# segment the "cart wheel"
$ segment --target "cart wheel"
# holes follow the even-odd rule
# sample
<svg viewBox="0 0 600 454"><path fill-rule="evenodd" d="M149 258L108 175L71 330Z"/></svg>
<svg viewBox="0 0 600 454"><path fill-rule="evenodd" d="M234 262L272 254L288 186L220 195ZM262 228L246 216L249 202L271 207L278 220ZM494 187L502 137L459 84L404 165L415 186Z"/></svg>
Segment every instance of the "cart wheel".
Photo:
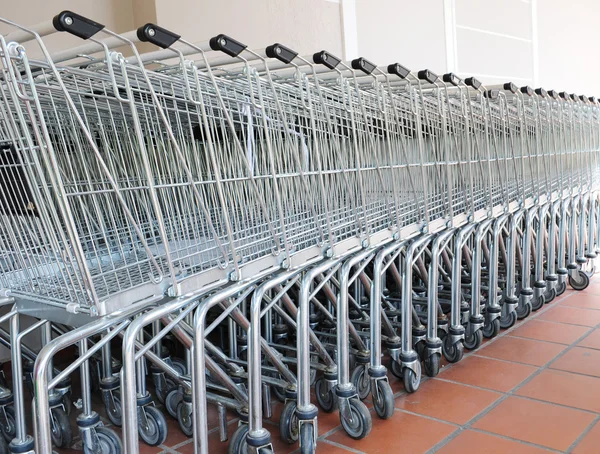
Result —
<svg viewBox="0 0 600 454"><path fill-rule="evenodd" d="M187 374L187 365L185 361L179 358L171 358L172 367L177 371L179 375L184 376Z"/></svg>
<svg viewBox="0 0 600 454"><path fill-rule="evenodd" d="M349 407L348 410L350 414L350 419L347 419L343 416L345 412L340 412L340 421L343 428L350 437L354 439L359 440L365 437L370 433L372 426L372 420L370 412L363 402L356 398L350 398L347 403Z"/></svg>
<svg viewBox="0 0 600 454"><path fill-rule="evenodd" d="M229 442L228 449L228 454L247 454L247 443L246 439L248 432L248 424L241 424L236 430L232 436Z"/></svg>
<svg viewBox="0 0 600 454"><path fill-rule="evenodd" d="M506 329L511 328L515 324L517 319L517 315L516 311L512 311L507 315L501 315L499 319L500 326L502 329Z"/></svg>
<svg viewBox="0 0 600 454"><path fill-rule="evenodd" d="M546 304L551 302L556 298L557 294L557 292L555 288L549 288L551 289L546 289L546 291L544 293L545 302Z"/></svg>
<svg viewBox="0 0 600 454"><path fill-rule="evenodd" d="M424 366L425 372L428 377L436 377L439 373L441 357L438 353L434 353L426 358L424 361Z"/></svg>
<svg viewBox="0 0 600 454"><path fill-rule="evenodd" d="M176 388L169 391L165 399L165 406L167 410L171 417L176 418L178 417L178 407L180 402L182 402L183 398L181 391L177 388Z"/></svg>
<svg viewBox="0 0 600 454"><path fill-rule="evenodd" d="M62 403L64 407L64 410L68 417L69 416L70 416L73 405L70 397L69 394L64 394L62 397Z"/></svg>
<svg viewBox="0 0 600 454"><path fill-rule="evenodd" d="M302 453L312 453L316 452L316 449L314 437L314 425L311 423L306 423L301 425L300 432L300 444Z"/></svg>
<svg viewBox="0 0 600 454"><path fill-rule="evenodd" d="M112 424L119 427L122 425L122 411L119 391L106 391L104 398L104 403L107 415Z"/></svg>
<svg viewBox="0 0 600 454"><path fill-rule="evenodd" d="M537 298L532 298L531 303L532 307L532 311L536 311L542 308L546 302L543 294L542 294Z"/></svg>
<svg viewBox="0 0 600 454"><path fill-rule="evenodd" d="M123 451L122 442L116 433L107 427L99 426L94 429L96 433L97 441L97 449L90 448L84 441L83 448L84 454L121 454Z"/></svg>
<svg viewBox="0 0 600 454"><path fill-rule="evenodd" d="M391 366L390 368L392 373L397 379L402 380L403 378L401 365L395 360L393 358L391 361Z"/></svg>
<svg viewBox="0 0 600 454"><path fill-rule="evenodd" d="M285 405L281 413L279 424L280 436L286 443L291 444L295 443L298 439L299 435L298 430L298 422L296 412L296 407L297 405L295 401L288 401Z"/></svg>
<svg viewBox="0 0 600 454"><path fill-rule="evenodd" d="M5 421L2 421L1 430L3 435L7 442L10 442L16 435L16 426L14 412L14 408L11 406L7 406L4 408L5 414Z"/></svg>
<svg viewBox="0 0 600 454"><path fill-rule="evenodd" d="M180 427L182 431L186 436L191 437L193 434L193 419L191 409L191 405L187 405L181 401L177 408L177 419Z"/></svg>
<svg viewBox="0 0 600 454"><path fill-rule="evenodd" d="M3 437L0 437L0 454L9 454L9 449L8 444Z"/></svg>
<svg viewBox="0 0 600 454"><path fill-rule="evenodd" d="M376 391L373 395L373 402L376 413L382 419L389 419L394 413L394 398L392 389L389 383L385 380L380 379L375 381Z"/></svg>
<svg viewBox="0 0 600 454"><path fill-rule="evenodd" d="M465 348L469 349L470 350L474 350L480 347L483 339L483 336L482 329L479 329L470 335L466 335L465 337L464 344Z"/></svg>
<svg viewBox="0 0 600 454"><path fill-rule="evenodd" d="M138 429L141 439L147 444L151 446L157 446L161 444L166 440L167 434L167 423L164 415L154 406L148 406L139 409L140 412L144 411L146 415L146 425L142 425L143 418L139 418Z"/></svg>
<svg viewBox="0 0 600 454"><path fill-rule="evenodd" d="M320 377L315 383L315 390L317 402L320 408L324 411L328 413L332 412L338 408L338 401L337 396L332 389L328 389L327 383L324 378Z"/></svg>
<svg viewBox="0 0 600 454"><path fill-rule="evenodd" d="M588 286L590 282L590 279L588 275L581 271L578 272L579 276L579 279L575 279L571 276L568 277L569 284L574 290L579 291L585 290Z"/></svg>
<svg viewBox="0 0 600 454"><path fill-rule="evenodd" d="M567 287L567 283L563 281L558 283L555 289L556 289L556 295L559 296L561 295L565 292Z"/></svg>
<svg viewBox="0 0 600 454"><path fill-rule="evenodd" d="M366 399L370 393L370 378L364 365L360 364L352 372L350 381L353 383L357 391L359 398L362 400Z"/></svg>
<svg viewBox="0 0 600 454"><path fill-rule="evenodd" d="M532 308L531 303L527 302L524 307L517 306L516 310L517 316L519 320L523 319L527 317L531 314Z"/></svg>
<svg viewBox="0 0 600 454"><path fill-rule="evenodd" d="M404 367L403 372L403 382L405 390L410 393L414 392L419 388L421 379L421 367L420 362L417 362L416 372L408 367Z"/></svg>
<svg viewBox="0 0 600 454"><path fill-rule="evenodd" d="M485 324L482 330L482 335L489 339L495 337L498 335L500 328L500 318L496 318L491 321L491 323Z"/></svg>
<svg viewBox="0 0 600 454"><path fill-rule="evenodd" d="M447 336L444 340L442 347L442 352L444 356L448 362L453 363L459 362L462 358L464 354L464 346L462 341L452 342L451 336Z"/></svg>
<svg viewBox="0 0 600 454"><path fill-rule="evenodd" d="M51 409L51 422L52 426L51 429L52 443L58 448L70 448L73 440L73 433L68 416L62 408Z"/></svg>

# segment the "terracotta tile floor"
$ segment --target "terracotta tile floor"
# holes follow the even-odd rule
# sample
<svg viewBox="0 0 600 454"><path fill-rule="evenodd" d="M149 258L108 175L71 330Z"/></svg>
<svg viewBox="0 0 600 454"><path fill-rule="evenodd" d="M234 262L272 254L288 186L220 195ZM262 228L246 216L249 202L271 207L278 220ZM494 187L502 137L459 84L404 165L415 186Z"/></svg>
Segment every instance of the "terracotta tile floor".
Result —
<svg viewBox="0 0 600 454"><path fill-rule="evenodd" d="M462 361L454 365L444 363L439 376L433 379L424 379L419 390L413 394L407 394L399 381L390 375L391 386L396 394L395 413L388 421L379 420L367 400L373 416L373 429L368 437L360 441L350 439L340 427L338 414L320 414L318 422L319 436L318 453L334 454L355 453L438 453L446 454L475 452L484 454L561 452L576 453L600 453L600 277L595 277L587 290L580 292L569 290L562 296L484 345L478 351L467 353ZM140 445L140 453L159 453L180 454L193 452L193 442L182 434L174 422L169 422L169 439L157 449ZM299 452L298 445L289 446L280 441L277 421L282 404L274 403L273 418L264 424L272 434L275 453ZM211 427L209 451L217 453L226 452L227 443L220 443L215 421ZM237 418L231 418L228 427L230 436L237 426Z"/></svg>

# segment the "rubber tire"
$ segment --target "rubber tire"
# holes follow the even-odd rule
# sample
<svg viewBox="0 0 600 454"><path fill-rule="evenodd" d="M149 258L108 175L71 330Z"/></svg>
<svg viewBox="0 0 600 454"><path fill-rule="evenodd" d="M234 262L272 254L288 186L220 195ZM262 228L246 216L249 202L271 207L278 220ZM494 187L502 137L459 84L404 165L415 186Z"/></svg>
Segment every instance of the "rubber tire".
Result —
<svg viewBox="0 0 600 454"><path fill-rule="evenodd" d="M143 408L146 413L146 417L153 432L146 432L145 428L141 427L141 418L138 419L138 432L141 439L149 446L157 446L161 444L166 440L168 432L166 419L163 413L159 411L156 407L150 405Z"/></svg>
<svg viewBox="0 0 600 454"><path fill-rule="evenodd" d="M361 364L354 368L350 380L354 385L356 389L358 395L361 400L365 400L369 395L371 391L370 386L370 378L366 369L364 365Z"/></svg>
<svg viewBox="0 0 600 454"><path fill-rule="evenodd" d="M192 413L187 414L189 409L187 405L182 402L181 401L177 408L177 419L180 428L183 433L188 437L192 437L193 433L193 420Z"/></svg>
<svg viewBox="0 0 600 454"><path fill-rule="evenodd" d="M314 444L314 424L310 423L304 423L300 428L300 444L302 453L313 453L316 451L316 447Z"/></svg>
<svg viewBox="0 0 600 454"><path fill-rule="evenodd" d="M180 359L181 358L172 357L171 360L172 366L179 374L183 376L187 375L187 366L184 360Z"/></svg>
<svg viewBox="0 0 600 454"><path fill-rule="evenodd" d="M247 443L246 439L248 432L248 424L241 424L235 431L232 436L229 442L228 447L228 454L247 454Z"/></svg>
<svg viewBox="0 0 600 454"><path fill-rule="evenodd" d="M122 408L120 398L120 391L113 391L112 394L113 394L112 398L114 401L113 403L114 407L113 411L110 411L106 401L104 402L105 406L106 413L108 418L112 424L118 427L122 427Z"/></svg>
<svg viewBox="0 0 600 454"><path fill-rule="evenodd" d="M51 417L54 421L54 423L51 427L52 443L58 448L70 448L73 441L73 432L67 413L61 408L51 409Z"/></svg>
<svg viewBox="0 0 600 454"><path fill-rule="evenodd" d="M517 319L521 320L526 318L531 314L532 310L531 303L527 302L525 306L525 308L519 308L519 306L518 305L516 309Z"/></svg>
<svg viewBox="0 0 600 454"><path fill-rule="evenodd" d="M73 406L70 395L68 393L63 395L61 399L64 406L64 409L68 417L69 416L70 416Z"/></svg>
<svg viewBox="0 0 600 454"><path fill-rule="evenodd" d="M532 311L536 312L537 311L543 307L546 302L544 295L545 294L541 294L537 299L532 297L531 301L532 307Z"/></svg>
<svg viewBox="0 0 600 454"><path fill-rule="evenodd" d="M556 292L557 296L560 296L566 291L567 287L567 283L565 282L561 282L563 283L558 283L555 289L556 289Z"/></svg>
<svg viewBox="0 0 600 454"><path fill-rule="evenodd" d="M380 379L375 381L375 385L378 389L373 394L373 404L376 413L380 419L389 419L394 413L394 397L392 389L388 381L386 380Z"/></svg>
<svg viewBox="0 0 600 454"><path fill-rule="evenodd" d="M354 398L350 398L348 401L349 411L352 416L352 420L348 421L343 417L343 413L340 411L340 421L343 429L352 439L359 440L365 438L370 432L372 428L372 419L370 411L360 399Z"/></svg>
<svg viewBox="0 0 600 454"><path fill-rule="evenodd" d="M581 282L574 280L570 275L568 279L569 283L569 284L574 290L578 291L582 291L586 289L589 285L590 281L590 277L588 275L581 271L579 271L579 275L581 280Z"/></svg>
<svg viewBox="0 0 600 454"><path fill-rule="evenodd" d="M325 379L321 376L315 383L315 393L317 402L319 406L324 412L329 413L335 411L338 407L338 398L333 389L327 390L325 393L325 389L327 389L327 385Z"/></svg>
<svg viewBox="0 0 600 454"><path fill-rule="evenodd" d="M299 437L298 424L296 413L297 404L296 401L290 400L285 405L280 416L279 427L281 439L288 444L293 444L297 442Z"/></svg>
<svg viewBox="0 0 600 454"><path fill-rule="evenodd" d="M459 362L462 358L464 354L464 345L462 340L451 344L451 336L447 336L444 340L444 342L442 345L442 352L446 360L451 363L455 363Z"/></svg>
<svg viewBox="0 0 600 454"><path fill-rule="evenodd" d="M176 388L169 391L165 399L165 407L170 416L174 418L177 418L178 409L179 403L183 400L183 396L181 391L177 388Z"/></svg>
<svg viewBox="0 0 600 454"><path fill-rule="evenodd" d="M390 369L392 373L393 376L400 380L403 380L402 370L401 366L396 360L392 359L391 362Z"/></svg>
<svg viewBox="0 0 600 454"><path fill-rule="evenodd" d="M545 303L547 304L551 302L556 298L557 294L557 292L555 288L549 288L551 289L547 289L544 293Z"/></svg>
<svg viewBox="0 0 600 454"><path fill-rule="evenodd" d="M473 333L472 336L465 335L464 343L464 347L468 349L469 350L475 350L481 346L483 339L483 334L482 329L479 329Z"/></svg>
<svg viewBox="0 0 600 454"><path fill-rule="evenodd" d="M434 353L429 356L423 361L424 367L425 372L428 377L434 377L439 374L441 359L441 355L438 353Z"/></svg>
<svg viewBox="0 0 600 454"><path fill-rule="evenodd" d="M416 392L420 385L421 377L421 369L420 362L417 362L417 373L408 367L403 367L403 382L405 390L409 393L413 393Z"/></svg>
<svg viewBox="0 0 600 454"><path fill-rule="evenodd" d="M500 321L500 328L504 329L508 329L515 325L515 324L517 320L517 316L516 311L511 311L508 315L507 317L506 317L502 315L501 316L498 320Z"/></svg>
<svg viewBox="0 0 600 454"><path fill-rule="evenodd" d="M85 444L83 446L83 450L84 454L120 454L123 452L123 448L121 440L117 434L110 428L102 426L98 426L94 429L100 446L100 453L89 450Z"/></svg>
<svg viewBox="0 0 600 454"><path fill-rule="evenodd" d="M5 408L7 422L6 420L6 426L2 424L1 430L5 440L10 443L11 440L15 438L16 434L16 424L14 412L14 408L10 405L7 405Z"/></svg>
<svg viewBox="0 0 600 454"><path fill-rule="evenodd" d="M487 324L484 323L484 325L481 331L482 331L483 336L489 339L493 338L497 336L500 330L500 318L495 318L491 323Z"/></svg>

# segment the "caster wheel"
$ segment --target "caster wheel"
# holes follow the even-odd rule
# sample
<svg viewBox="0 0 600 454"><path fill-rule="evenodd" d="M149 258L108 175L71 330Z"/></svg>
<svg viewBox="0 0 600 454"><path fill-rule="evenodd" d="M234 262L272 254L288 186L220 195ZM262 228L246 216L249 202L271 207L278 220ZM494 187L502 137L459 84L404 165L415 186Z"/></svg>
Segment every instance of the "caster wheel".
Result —
<svg viewBox="0 0 600 454"><path fill-rule="evenodd" d="M301 425L300 432L300 445L302 453L312 453L316 452L316 447L315 442L314 431L315 429L313 423L306 423Z"/></svg>
<svg viewBox="0 0 600 454"><path fill-rule="evenodd" d="M119 427L122 425L122 411L120 399L120 391L108 391L104 393L104 403L107 415L112 424Z"/></svg>
<svg viewBox="0 0 600 454"><path fill-rule="evenodd" d="M165 406L170 416L177 419L178 410L177 410L180 403L183 399L182 392L176 388L169 391L165 399Z"/></svg>
<svg viewBox="0 0 600 454"><path fill-rule="evenodd" d="M70 448L73 440L73 433L68 416L62 408L55 408L51 410L51 435L53 444L58 448Z"/></svg>
<svg viewBox="0 0 600 454"><path fill-rule="evenodd" d="M519 320L523 319L527 317L531 314L532 308L531 304L532 303L528 302L524 304L526 305L522 307L519 304L516 309L517 317Z"/></svg>
<svg viewBox="0 0 600 454"><path fill-rule="evenodd" d="M559 296L563 294L566 290L567 286L566 282L559 282L556 287L556 295Z"/></svg>
<svg viewBox="0 0 600 454"><path fill-rule="evenodd" d="M416 362L416 371L414 371L408 367L404 367L403 372L403 382L405 390L410 393L414 392L419 388L421 379L421 369L420 362Z"/></svg>
<svg viewBox="0 0 600 454"><path fill-rule="evenodd" d="M453 363L459 362L462 358L464 354L464 346L462 341L458 341L453 343L450 336L448 336L444 339L444 343L442 345L442 352L444 356L448 362Z"/></svg>
<svg viewBox="0 0 600 454"><path fill-rule="evenodd" d="M283 441L289 444L295 443L299 439L298 426L298 422L296 412L296 401L288 401L282 410L279 423L280 435Z"/></svg>
<svg viewBox="0 0 600 454"><path fill-rule="evenodd" d="M424 361L424 366L425 372L428 377L434 377L439 374L441 357L438 353L434 353L428 357Z"/></svg>
<svg viewBox="0 0 600 454"><path fill-rule="evenodd" d="M400 380L404 379L403 378L401 365L396 361L393 358L391 361L391 365L390 370L391 368L392 375Z"/></svg>
<svg viewBox="0 0 600 454"><path fill-rule="evenodd" d="M484 324L482 331L483 336L484 336L489 339L494 337L498 335L500 328L500 318L495 318L492 322L488 324Z"/></svg>
<svg viewBox="0 0 600 454"><path fill-rule="evenodd" d="M507 315L502 315L499 319L500 323L500 327L503 329L507 329L512 327L516 323L517 317L516 311L512 311Z"/></svg>
<svg viewBox="0 0 600 454"><path fill-rule="evenodd" d="M569 284L574 290L579 291L585 290L588 286L590 282L590 279L588 275L580 271L579 273L578 271L579 278L575 279L571 276L568 277Z"/></svg>
<svg viewBox="0 0 600 454"><path fill-rule="evenodd" d="M271 387L271 391L273 394L280 402L285 403L286 400L285 391L283 387L276 386L272 385ZM276 378L283 380L282 376L278 374L277 374L272 375Z"/></svg>
<svg viewBox="0 0 600 454"><path fill-rule="evenodd" d="M5 420L1 422L0 430L2 431L2 434L7 442L10 442L16 435L16 425L14 413L14 408L11 406L4 407L5 415Z"/></svg>
<svg viewBox="0 0 600 454"><path fill-rule="evenodd" d="M106 427L99 426L94 429L97 437L97 449L89 448L84 442L83 449L84 454L121 454L123 451L122 443L118 435L112 430Z"/></svg>
<svg viewBox="0 0 600 454"><path fill-rule="evenodd" d="M181 402L177 408L177 419L180 427L182 431L187 437L191 437L193 434L193 422L191 405Z"/></svg>
<svg viewBox="0 0 600 454"><path fill-rule="evenodd" d="M311 369L310 374L310 385L311 387L314 386L317 377L317 373L316 369Z"/></svg>
<svg viewBox="0 0 600 454"><path fill-rule="evenodd" d="M550 288L545 291L544 294L545 303L547 304L551 302L556 298L557 294L557 292L555 288Z"/></svg>
<svg viewBox="0 0 600 454"><path fill-rule="evenodd" d="M246 454L248 450L247 449L247 444L246 439L248 432L248 428L247 424L241 424L236 430L232 436L229 442L228 447L228 454Z"/></svg>
<svg viewBox="0 0 600 454"><path fill-rule="evenodd" d="M183 360L179 358L171 358L172 367L177 371L179 375L183 376L187 375L187 366L184 360Z"/></svg>
<svg viewBox="0 0 600 454"><path fill-rule="evenodd" d="M373 404L376 412L380 419L389 419L394 413L394 396L390 384L386 380L380 379L375 381L376 390L373 394Z"/></svg>
<svg viewBox="0 0 600 454"><path fill-rule="evenodd" d="M366 399L369 395L371 391L370 388L370 378L366 369L364 365L359 365L352 372L350 380L354 385L357 391L359 398L362 400Z"/></svg>
<svg viewBox="0 0 600 454"><path fill-rule="evenodd" d="M66 411L67 416L70 416L73 405L70 397L69 394L64 394L62 397L62 403L64 407L65 413Z"/></svg>
<svg viewBox="0 0 600 454"><path fill-rule="evenodd" d="M536 311L542 308L546 302L543 294L536 298L532 298L531 303L532 307L532 311Z"/></svg>
<svg viewBox="0 0 600 454"><path fill-rule="evenodd" d="M8 444L4 439L3 437L0 437L0 454L9 454L9 449Z"/></svg>
<svg viewBox="0 0 600 454"><path fill-rule="evenodd" d="M349 406L348 410L350 414L349 420L344 417L342 412L340 412L340 421L343 428L348 435L352 438L358 440L362 439L370 433L372 426L372 420L370 412L364 403L355 397L348 400L347 405Z"/></svg>
<svg viewBox="0 0 600 454"><path fill-rule="evenodd" d="M315 390L317 402L320 408L324 411L328 413L332 412L338 408L338 401L337 396L332 389L328 389L328 386L324 378L322 377L316 380L315 386Z"/></svg>
<svg viewBox="0 0 600 454"><path fill-rule="evenodd" d="M479 329L470 335L466 335L465 337L464 344L465 348L469 349L470 350L474 350L480 347L483 340L483 334L481 329Z"/></svg>
<svg viewBox="0 0 600 454"><path fill-rule="evenodd" d="M139 412L144 411L146 416L146 425L143 425L144 417L139 417L138 430L140 438L147 444L151 446L157 446L161 444L166 440L167 434L167 423L164 415L154 406L147 406L142 409L140 407Z"/></svg>

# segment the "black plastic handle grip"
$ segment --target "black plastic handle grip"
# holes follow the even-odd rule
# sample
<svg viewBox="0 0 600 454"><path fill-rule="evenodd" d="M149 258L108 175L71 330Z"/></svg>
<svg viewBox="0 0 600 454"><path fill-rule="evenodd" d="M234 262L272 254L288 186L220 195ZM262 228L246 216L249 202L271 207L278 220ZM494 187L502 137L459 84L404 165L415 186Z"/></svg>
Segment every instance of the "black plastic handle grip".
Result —
<svg viewBox="0 0 600 454"><path fill-rule="evenodd" d="M489 89L491 90L487 90L484 94L484 97L488 99L497 99L499 95L499 90L495 89Z"/></svg>
<svg viewBox="0 0 600 454"><path fill-rule="evenodd" d="M180 35L178 35L161 27L151 23L148 23L137 29L137 36L140 41L145 42L149 42L164 49L168 48L180 38Z"/></svg>
<svg viewBox="0 0 600 454"><path fill-rule="evenodd" d="M376 68L375 64L362 57L361 57L351 61L351 67L356 70L359 70L363 72L368 75L372 73Z"/></svg>
<svg viewBox="0 0 600 454"><path fill-rule="evenodd" d="M511 82L508 82L503 85L504 90L510 91L510 92L514 94L517 93L518 89L517 85Z"/></svg>
<svg viewBox="0 0 600 454"><path fill-rule="evenodd" d="M554 99L557 99L558 97L558 92L555 90L552 89L547 91L548 95L549 96Z"/></svg>
<svg viewBox="0 0 600 454"><path fill-rule="evenodd" d="M579 99L585 103L589 102L588 101L588 98L586 97L587 96L581 95L580 94Z"/></svg>
<svg viewBox="0 0 600 454"><path fill-rule="evenodd" d="M53 18L53 26L57 31L69 33L82 39L89 39L106 27L102 24L98 23L82 16L67 10L60 13Z"/></svg>
<svg viewBox="0 0 600 454"><path fill-rule="evenodd" d="M578 96L575 94L573 93L570 95L572 100L574 101L578 101Z"/></svg>
<svg viewBox="0 0 600 454"><path fill-rule="evenodd" d="M453 84L451 85L457 86L460 84L461 80L457 75L451 72L450 73L444 74L442 77L443 82Z"/></svg>
<svg viewBox="0 0 600 454"><path fill-rule="evenodd" d="M469 77L464 80L465 84L477 90L481 87L482 83L477 79L474 77Z"/></svg>
<svg viewBox="0 0 600 454"><path fill-rule="evenodd" d="M536 88L535 91L536 94L541 97L545 98L548 94L546 90L542 88Z"/></svg>
<svg viewBox="0 0 600 454"><path fill-rule="evenodd" d="M330 69L334 69L340 64L341 60L340 58L334 56L327 51L323 50L323 51L318 52L313 55L313 62L316 64L322 64Z"/></svg>
<svg viewBox="0 0 600 454"><path fill-rule="evenodd" d="M594 104L598 103L597 102L597 99L593 96L589 97L588 98L589 102L590 102Z"/></svg>
<svg viewBox="0 0 600 454"><path fill-rule="evenodd" d="M294 51L289 48L278 43L276 43L267 47L265 52L266 52L267 57L277 59L283 63L288 64L294 60L298 54L298 53Z"/></svg>
<svg viewBox="0 0 600 454"><path fill-rule="evenodd" d="M410 70L402 65L398 63L396 63L388 65L387 69L388 73L393 74L401 78L401 79L405 79L410 73Z"/></svg>
<svg viewBox="0 0 600 454"><path fill-rule="evenodd" d="M237 57L241 52L247 48L247 46L238 41L223 34L220 34L210 39L209 44L212 50L221 51L228 55L232 57Z"/></svg>
<svg viewBox="0 0 600 454"><path fill-rule="evenodd" d="M420 80L424 80L432 84L436 82L438 78L437 74L436 74L431 71L427 69L425 69L418 72L417 75Z"/></svg>
<svg viewBox="0 0 600 454"><path fill-rule="evenodd" d="M569 100L570 99L570 95L563 91L564 92L560 92L559 96L561 96L559 97L565 100Z"/></svg>
<svg viewBox="0 0 600 454"><path fill-rule="evenodd" d="M520 88L521 93L522 93L529 96L533 96L534 92L534 90L529 86L524 86Z"/></svg>

